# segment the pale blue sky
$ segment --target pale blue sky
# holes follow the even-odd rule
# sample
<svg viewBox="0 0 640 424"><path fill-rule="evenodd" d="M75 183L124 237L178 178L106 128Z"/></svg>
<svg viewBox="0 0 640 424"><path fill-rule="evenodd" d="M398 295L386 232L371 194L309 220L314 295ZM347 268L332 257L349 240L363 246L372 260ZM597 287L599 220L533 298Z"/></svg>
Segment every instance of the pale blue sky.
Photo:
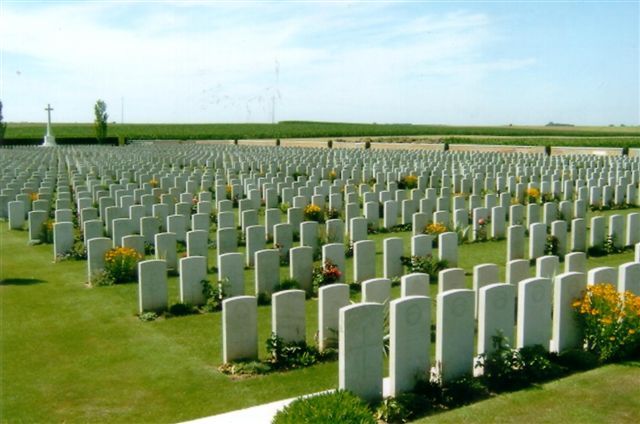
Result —
<svg viewBox="0 0 640 424"><path fill-rule="evenodd" d="M394 122L457 124L544 124L550 121L589 125L640 124L640 2L344 2L150 2L114 1L20 2L0 0L0 47L2 51L0 94L6 121L44 121L46 103L52 103L54 122L91 122L93 105L98 98L106 100L111 120L129 122L270 122L275 105L275 120L310 120L389 123Z"/></svg>

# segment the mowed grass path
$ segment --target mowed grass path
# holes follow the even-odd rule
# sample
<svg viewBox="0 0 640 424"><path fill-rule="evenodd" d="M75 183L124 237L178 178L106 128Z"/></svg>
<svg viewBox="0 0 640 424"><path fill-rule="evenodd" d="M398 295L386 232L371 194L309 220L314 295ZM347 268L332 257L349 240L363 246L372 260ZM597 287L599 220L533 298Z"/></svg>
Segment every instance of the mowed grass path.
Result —
<svg viewBox="0 0 640 424"><path fill-rule="evenodd" d="M221 363L221 330L220 313L173 318L144 323L137 319L137 284L90 289L85 287L86 261L52 263L52 245L27 246L27 232L8 231L6 223L0 223L0 307L0 347L1 367L0 420L7 422L96 422L173 422L201 417L335 387L338 378L336 361L305 369L236 381L219 373L216 368ZM498 263L504 276L505 241L460 246L460 264L469 274L474 264ZM597 379L586 378L597 389L598 401L610 405L612 417L618 417L622 405L631 405L630 401L609 402L603 399L610 390L630 399L634 388L618 389L618 366L597 369ZM538 407L567 409L571 404L563 401L553 402L554 396L538 399L534 390L511 395L526 397L518 407L535 417ZM264 343L270 332L270 307L259 307L259 334L260 352L264 356ZM613 266L632 260L632 253L626 253L591 259L588 267ZM317 327L317 299L307 301L307 340L312 341ZM410 234L405 232L373 235L379 253L384 238L398 236L404 238L407 251ZM177 278L170 278L170 302L178 301ZM574 399L583 395L569 382L567 396ZM253 293L253 271L247 271L247 293ZM638 367L628 366L625 370L639 382ZM501 401L502 397L470 407L475 408ZM347 281L351 280L351 260L347 260ZM378 275L382 270L380 253L378 259ZM469 407L453 413L466 414ZM210 265L216 252L210 250ZM396 286L393 297L400 295ZM433 296L437 287L431 285ZM584 401L586 405L600 403ZM621 212L607 211L604 215Z"/></svg>

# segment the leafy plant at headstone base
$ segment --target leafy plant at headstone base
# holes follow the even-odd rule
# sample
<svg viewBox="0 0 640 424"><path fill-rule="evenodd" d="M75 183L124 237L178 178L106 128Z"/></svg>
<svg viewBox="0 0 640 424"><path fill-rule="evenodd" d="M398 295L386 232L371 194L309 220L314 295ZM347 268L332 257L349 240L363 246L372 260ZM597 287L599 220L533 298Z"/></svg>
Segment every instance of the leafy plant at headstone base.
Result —
<svg viewBox="0 0 640 424"><path fill-rule="evenodd" d="M299 177L307 177L308 175L306 173L297 171L294 171L292 175L294 181L297 181Z"/></svg>
<svg viewBox="0 0 640 424"><path fill-rule="evenodd" d="M273 289L274 294L275 293L281 291L295 289L299 289L300 285L298 281L294 279L288 278L287 278L283 280Z"/></svg>
<svg viewBox="0 0 640 424"><path fill-rule="evenodd" d="M310 204L304 207L304 216L305 220L309 221L324 222L324 215L322 209L318 206L314 204Z"/></svg>
<svg viewBox="0 0 640 424"><path fill-rule="evenodd" d="M492 341L493 349L488 353L484 353L479 356L474 367L483 369L482 380L490 390L496 391L513 390L526 386L528 382L526 375L523 371L524 364L518 351L514 349L509 345L508 340L500 330L496 335L492 336Z"/></svg>
<svg viewBox="0 0 640 424"><path fill-rule="evenodd" d="M447 268L448 264L447 260L441 260L431 254L424 256L402 256L401 259L402 264L407 267L410 273L416 272L421 273L425 273L429 275L431 281L435 281L439 272Z"/></svg>
<svg viewBox="0 0 640 424"><path fill-rule="evenodd" d="M198 310L192 305L186 303L178 302L171 305L164 316L168 318L176 316L183 316L190 315L198 313Z"/></svg>
<svg viewBox="0 0 640 424"><path fill-rule="evenodd" d="M341 215L339 210L334 208L329 208L331 209L326 210L326 219L336 219L340 218Z"/></svg>
<svg viewBox="0 0 640 424"><path fill-rule="evenodd" d="M595 353L601 362L609 362L623 359L640 354L640 297L629 291L621 294L612 283L590 285L580 298L574 301L573 306L582 329L585 350Z"/></svg>
<svg viewBox="0 0 640 424"><path fill-rule="evenodd" d="M267 374L273 370L270 365L262 361L254 360L239 360L237 361L221 364L218 368L219 371L224 374L238 376L246 376Z"/></svg>
<svg viewBox="0 0 640 424"><path fill-rule="evenodd" d="M341 272L335 264L329 260L325 260L324 264L321 266L314 267L312 274L312 282L314 293L317 293L319 288L326 285L336 283L338 282L342 274Z"/></svg>
<svg viewBox="0 0 640 424"><path fill-rule="evenodd" d="M352 240L348 240L350 241L345 242L345 256L346 258L350 258L353 257L354 251L354 243Z"/></svg>
<svg viewBox="0 0 640 424"><path fill-rule="evenodd" d="M367 234L378 234L380 231L380 229L375 227L373 223L369 222L367 224Z"/></svg>
<svg viewBox="0 0 640 424"><path fill-rule="evenodd" d="M604 254L609 254L620 253L624 251L624 249L617 247L615 242L616 242L615 236L614 234L610 234L605 237L605 238L602 250L603 250Z"/></svg>
<svg viewBox="0 0 640 424"><path fill-rule="evenodd" d="M534 187L532 187L527 189L525 193L526 195L527 203L538 203L538 202L540 198L540 190Z"/></svg>
<svg viewBox="0 0 640 424"><path fill-rule="evenodd" d="M271 333L271 335L266 342L266 347L269 357L266 362L274 368L280 370L291 369L310 366L318 362L322 361L335 359L337 352L335 349L325 349L322 353L314 346L308 345L305 341L291 342L287 343L275 333Z"/></svg>
<svg viewBox="0 0 640 424"><path fill-rule="evenodd" d="M455 231L457 235L459 245L469 242L469 238L471 229L472 227L469 225L462 227L456 227Z"/></svg>
<svg viewBox="0 0 640 424"><path fill-rule="evenodd" d="M285 424L318 423L328 424L339 423L376 424L376 420L368 405L360 398L352 393L344 390L336 390L338 391L327 392L317 395L298 398L282 409L274 416L272 424Z"/></svg>
<svg viewBox="0 0 640 424"><path fill-rule="evenodd" d="M192 214L196 214L197 213L198 203L198 198L196 197L195 196L192 200L191 208L191 212Z"/></svg>
<svg viewBox="0 0 640 424"><path fill-rule="evenodd" d="M545 255L551 255L558 256L559 246L559 240L556 236L552 235L547 235L545 242L545 244L544 251Z"/></svg>
<svg viewBox="0 0 640 424"><path fill-rule="evenodd" d="M48 218L43 222L41 236L41 241L44 243L49 244L53 243L53 228L54 220L50 218Z"/></svg>
<svg viewBox="0 0 640 424"><path fill-rule="evenodd" d="M271 301L271 295L265 292L259 292L257 296L257 302L258 306L263 306L270 305Z"/></svg>
<svg viewBox="0 0 640 424"><path fill-rule="evenodd" d="M329 180L330 182L334 182L337 178L337 174L335 170L331 170L328 175Z"/></svg>
<svg viewBox="0 0 640 424"><path fill-rule="evenodd" d="M481 218L477 220L477 227L475 230L475 237L474 241L479 242L487 241L488 239L487 228L487 223L485 219Z"/></svg>
<svg viewBox="0 0 640 424"><path fill-rule="evenodd" d="M201 280L202 292L205 302L202 309L208 312L213 312L222 310L222 302L227 296L226 291L226 287L228 287L229 282L228 278L224 278L214 285L207 279Z"/></svg>
<svg viewBox="0 0 640 424"><path fill-rule="evenodd" d="M90 278L90 283L88 284L92 287L107 286L112 286L115 282L113 278L109 273L104 270L100 270L95 272L94 272Z"/></svg>
<svg viewBox="0 0 640 424"><path fill-rule="evenodd" d="M412 189L417 188L417 185L418 177L413 175L406 175L408 176L403 176L398 182L398 186L397 184L398 189Z"/></svg>
<svg viewBox="0 0 640 424"><path fill-rule="evenodd" d="M108 115L106 111L107 109L106 103L102 100L98 100L94 107L94 113L95 117L94 122L94 126L96 133L96 138L99 143L103 143L106 139L107 135L107 125Z"/></svg>
<svg viewBox="0 0 640 424"><path fill-rule="evenodd" d="M69 260L83 260L87 259L87 251L85 246L83 242L76 240L73 244L70 250L61 255L58 256L58 260L64 261Z"/></svg>
<svg viewBox="0 0 640 424"><path fill-rule="evenodd" d="M117 247L107 251L104 258L105 264L105 271L110 274L113 279L115 284L132 281L136 278L137 272L137 264L143 258L134 249L127 247Z"/></svg>
<svg viewBox="0 0 640 424"><path fill-rule="evenodd" d="M279 208L282 213L285 214L287 213L289 208L290 208L290 204L286 202L282 202L284 203L280 203Z"/></svg>
<svg viewBox="0 0 640 424"><path fill-rule="evenodd" d="M437 222L433 222L435 223L430 223L426 225L424 232L425 234L432 235L435 237L439 235L448 231L448 227L443 223Z"/></svg>
<svg viewBox="0 0 640 424"><path fill-rule="evenodd" d="M149 312L144 312L139 315L139 319L144 322L148 322L156 320L159 317L157 313L152 311L147 311Z"/></svg>
<svg viewBox="0 0 640 424"><path fill-rule="evenodd" d="M155 253L155 245L145 241L144 244L144 250L146 255L154 255Z"/></svg>
<svg viewBox="0 0 640 424"><path fill-rule="evenodd" d="M402 232L411 231L413 226L412 223L406 223L404 224L400 224L396 225L391 228L391 232Z"/></svg>
<svg viewBox="0 0 640 424"><path fill-rule="evenodd" d="M375 409L374 416L378 421L386 423L407 423L415 413L410 407L415 402L414 400L417 396L412 393L403 393L394 398L395 397L385 397Z"/></svg>
<svg viewBox="0 0 640 424"><path fill-rule="evenodd" d="M541 345L525 346L518 350L523 367L523 371L526 379L533 383L546 381L560 377L566 373L566 369L552 360L558 354L553 354L549 352Z"/></svg>

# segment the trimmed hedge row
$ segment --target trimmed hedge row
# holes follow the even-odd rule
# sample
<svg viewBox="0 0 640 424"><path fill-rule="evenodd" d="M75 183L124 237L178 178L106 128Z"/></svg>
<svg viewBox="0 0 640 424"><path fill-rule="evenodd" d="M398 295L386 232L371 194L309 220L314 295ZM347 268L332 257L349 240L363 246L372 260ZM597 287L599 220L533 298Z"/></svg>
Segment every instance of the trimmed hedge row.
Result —
<svg viewBox="0 0 640 424"><path fill-rule="evenodd" d="M93 138L56 138L56 144L61 145L92 145L96 144L111 145L118 145L118 137L107 137L104 143L99 143L95 137ZM40 145L44 142L43 138L6 138L0 141L0 145L9 146L27 145L30 146Z"/></svg>

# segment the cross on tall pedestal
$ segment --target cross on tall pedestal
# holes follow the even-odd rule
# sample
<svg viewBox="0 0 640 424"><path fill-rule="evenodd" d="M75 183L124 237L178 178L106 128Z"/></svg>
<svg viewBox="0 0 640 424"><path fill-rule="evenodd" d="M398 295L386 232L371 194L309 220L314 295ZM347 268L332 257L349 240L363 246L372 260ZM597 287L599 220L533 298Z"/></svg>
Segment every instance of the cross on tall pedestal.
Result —
<svg viewBox="0 0 640 424"><path fill-rule="evenodd" d="M47 125L47 131L46 135L49 136L51 135L51 111L55 110L48 104L46 108L43 110L47 111L48 116Z"/></svg>
<svg viewBox="0 0 640 424"><path fill-rule="evenodd" d="M55 137L51 132L51 113L54 109L49 105L51 104L47 104L47 107L43 110L47 111L47 127L46 134L44 137L44 141L43 146L56 146Z"/></svg>

